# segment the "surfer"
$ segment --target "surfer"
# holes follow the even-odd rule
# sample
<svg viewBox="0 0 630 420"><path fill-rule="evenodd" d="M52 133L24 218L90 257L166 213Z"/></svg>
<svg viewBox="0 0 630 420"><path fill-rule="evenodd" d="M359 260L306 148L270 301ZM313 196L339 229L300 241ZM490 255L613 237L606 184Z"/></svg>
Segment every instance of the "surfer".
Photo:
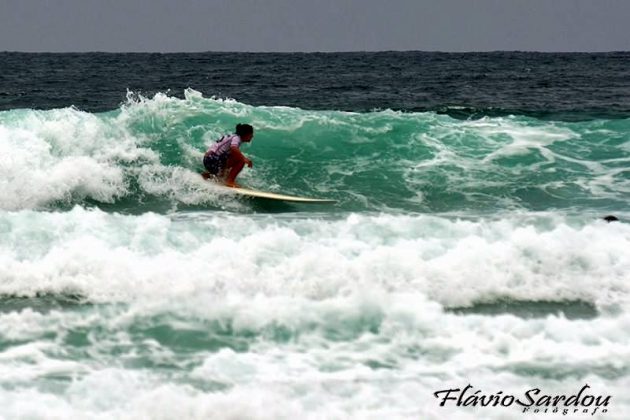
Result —
<svg viewBox="0 0 630 420"><path fill-rule="evenodd" d="M253 164L251 160L245 157L240 150L240 145L244 142L251 142L254 135L254 130L252 126L248 124L236 124L235 134L225 135L215 142L204 155L203 163L206 170L202 175L204 179L208 179L213 176L224 180L225 185L232 187L239 187L239 185L234 181L245 165L251 168Z"/></svg>

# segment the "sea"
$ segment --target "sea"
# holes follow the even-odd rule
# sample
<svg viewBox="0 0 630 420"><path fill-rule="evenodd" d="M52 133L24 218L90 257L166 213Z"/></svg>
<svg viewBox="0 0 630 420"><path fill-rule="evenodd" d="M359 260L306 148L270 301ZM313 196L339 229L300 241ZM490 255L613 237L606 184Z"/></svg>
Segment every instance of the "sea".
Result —
<svg viewBox="0 0 630 420"><path fill-rule="evenodd" d="M0 419L630 419L630 53L439 53L435 52L110 54L106 53L57 54L0 52ZM255 126L254 140L240 149L254 162L237 180L257 190L336 200L336 204L307 205L243 198L201 178L203 151L239 122Z"/></svg>

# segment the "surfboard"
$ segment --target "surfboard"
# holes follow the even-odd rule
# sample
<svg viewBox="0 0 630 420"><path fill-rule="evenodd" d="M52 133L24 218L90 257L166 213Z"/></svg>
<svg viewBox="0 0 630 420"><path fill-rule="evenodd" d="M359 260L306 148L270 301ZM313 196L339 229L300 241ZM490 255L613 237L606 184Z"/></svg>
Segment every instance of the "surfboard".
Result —
<svg viewBox="0 0 630 420"><path fill-rule="evenodd" d="M335 204L337 200L303 197L283 194L268 192L254 190L242 187L235 188L227 187L222 188L243 196L255 198L261 198L279 201L310 204Z"/></svg>
<svg viewBox="0 0 630 420"><path fill-rule="evenodd" d="M201 173L202 177L206 180L217 183L221 188L233 193L252 198L260 198L278 201L313 204L332 204L336 203L336 200L304 197L268 192L260 191L242 187L228 187L224 185L214 177L211 176L206 173Z"/></svg>

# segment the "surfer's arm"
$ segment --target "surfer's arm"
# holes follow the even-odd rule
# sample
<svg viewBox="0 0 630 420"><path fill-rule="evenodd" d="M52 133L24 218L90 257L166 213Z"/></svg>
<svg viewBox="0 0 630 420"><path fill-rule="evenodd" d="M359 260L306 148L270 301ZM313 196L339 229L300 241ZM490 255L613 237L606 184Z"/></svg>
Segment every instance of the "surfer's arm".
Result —
<svg viewBox="0 0 630 420"><path fill-rule="evenodd" d="M244 156L238 147L234 146L231 146L231 154L235 160L242 162L251 168L252 166L252 161Z"/></svg>

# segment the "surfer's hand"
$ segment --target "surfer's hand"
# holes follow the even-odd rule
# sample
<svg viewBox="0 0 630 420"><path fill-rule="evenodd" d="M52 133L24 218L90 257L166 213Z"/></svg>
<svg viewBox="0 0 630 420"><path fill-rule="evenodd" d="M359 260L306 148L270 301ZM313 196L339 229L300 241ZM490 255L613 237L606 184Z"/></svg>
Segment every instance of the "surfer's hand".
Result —
<svg viewBox="0 0 630 420"><path fill-rule="evenodd" d="M245 162L246 164L249 168L252 168L253 164L254 163L250 160L248 159L247 158Z"/></svg>

